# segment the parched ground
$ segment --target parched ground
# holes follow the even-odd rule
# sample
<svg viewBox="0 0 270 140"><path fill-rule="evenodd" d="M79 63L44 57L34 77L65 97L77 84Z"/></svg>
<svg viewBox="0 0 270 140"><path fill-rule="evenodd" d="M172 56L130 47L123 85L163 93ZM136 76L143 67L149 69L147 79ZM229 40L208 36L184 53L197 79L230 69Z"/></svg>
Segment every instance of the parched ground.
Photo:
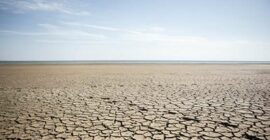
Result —
<svg viewBox="0 0 270 140"><path fill-rule="evenodd" d="M253 140L270 139L270 65L185 65L0 65L0 139L119 139L248 139Z"/></svg>

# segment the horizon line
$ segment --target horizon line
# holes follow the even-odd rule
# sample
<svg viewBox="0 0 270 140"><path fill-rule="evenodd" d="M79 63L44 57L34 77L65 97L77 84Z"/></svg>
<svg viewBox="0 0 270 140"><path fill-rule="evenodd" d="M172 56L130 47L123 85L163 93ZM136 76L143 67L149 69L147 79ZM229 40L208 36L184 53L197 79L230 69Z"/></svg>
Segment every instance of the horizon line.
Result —
<svg viewBox="0 0 270 140"><path fill-rule="evenodd" d="M260 61L236 60L0 60L0 64L270 64L270 61Z"/></svg>

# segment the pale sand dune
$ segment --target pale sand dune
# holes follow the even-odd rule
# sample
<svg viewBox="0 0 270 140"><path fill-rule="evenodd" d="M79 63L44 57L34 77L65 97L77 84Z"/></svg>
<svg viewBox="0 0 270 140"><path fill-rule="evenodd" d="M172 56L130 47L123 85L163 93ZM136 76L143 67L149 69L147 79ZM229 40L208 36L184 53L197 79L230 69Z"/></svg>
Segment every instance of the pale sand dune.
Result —
<svg viewBox="0 0 270 140"><path fill-rule="evenodd" d="M192 138L203 139L270 139L270 65L191 65L184 65L0 65L0 139L14 138L27 139L112 139L186 139Z"/></svg>

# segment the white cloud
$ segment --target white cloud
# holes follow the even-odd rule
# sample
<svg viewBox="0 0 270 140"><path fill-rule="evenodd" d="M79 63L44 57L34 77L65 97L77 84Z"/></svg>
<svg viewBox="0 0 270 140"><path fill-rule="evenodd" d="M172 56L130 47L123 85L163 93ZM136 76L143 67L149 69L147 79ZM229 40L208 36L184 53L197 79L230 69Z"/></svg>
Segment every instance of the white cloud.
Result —
<svg viewBox="0 0 270 140"><path fill-rule="evenodd" d="M190 36L183 36L169 35L165 33L165 29L160 27L158 28L148 28L142 29L138 31L137 30L123 29L111 27L103 26L99 25L85 24L70 22L62 22L62 25L46 24L39 24L43 31L44 32L26 32L6 31L2 31L2 33L7 33L19 35L46 35L50 37L54 36L58 36L58 38L53 38L61 40L60 42L65 42L62 40L74 39L78 39L84 42L87 38L102 40L107 39L106 41L112 42L113 41L125 42L134 41L144 43L157 43L163 45L201 45L210 44L210 41L206 38L202 37ZM105 36L106 32L103 32L103 34L97 34L91 33L91 30L85 30L74 28L74 26L77 27L93 28L105 31L112 31L116 33L112 34L114 35L109 37ZM69 26L63 26L67 24ZM58 41L53 41L56 42Z"/></svg>
<svg viewBox="0 0 270 140"><path fill-rule="evenodd" d="M165 44L174 45L201 45L208 44L209 42L209 40L207 38L194 36L181 36L171 35L159 33L154 33L136 32L129 32L132 33L127 35L124 37L128 40L138 41L145 42L152 42Z"/></svg>
<svg viewBox="0 0 270 140"><path fill-rule="evenodd" d="M38 25L44 29L46 30L44 31L52 35L59 35L67 37L77 37L75 38L84 37L91 37L97 39L103 39L107 38L105 36L101 34L97 34L91 33L90 32L77 29L71 29L64 27L56 25L50 24L40 24Z"/></svg>
<svg viewBox="0 0 270 140"><path fill-rule="evenodd" d="M18 31L6 30L0 30L0 33L8 34L19 35L36 36L39 35L49 35L47 33L41 32L22 32Z"/></svg>
<svg viewBox="0 0 270 140"><path fill-rule="evenodd" d="M120 31L120 29L112 27L104 26L89 24L85 24L73 22L62 22L62 24L66 25L75 26L82 27L91 28L103 30L110 31Z"/></svg>
<svg viewBox="0 0 270 140"><path fill-rule="evenodd" d="M80 39L101 40L106 39L106 36L102 34L98 34L92 33L89 32L76 29L70 29L63 27L55 25L49 24L39 24L39 25L42 29L42 31L36 32L19 31L5 30L0 30L0 33L18 35L37 36L46 36L46 38L59 39Z"/></svg>
<svg viewBox="0 0 270 140"><path fill-rule="evenodd" d="M35 41L39 43L54 44L77 44L75 45L79 44L82 45L87 44L85 45L92 44L107 44L110 42L106 42L97 40L89 40L85 39L81 40L83 39L79 40L75 40L59 39L36 39Z"/></svg>
<svg viewBox="0 0 270 140"><path fill-rule="evenodd" d="M126 29L113 27L109 26L99 25L90 24L74 22L61 22L62 24L70 26L82 27L89 28L98 29L108 31L115 31L119 32L134 33L134 34L141 33L158 33L166 31L164 30L166 29L161 27L155 26L151 26L146 28L134 30L130 29Z"/></svg>
<svg viewBox="0 0 270 140"><path fill-rule="evenodd" d="M133 33L139 33L137 32L141 33L143 32L146 33L159 33L164 32L167 30L165 28L157 26L147 26L147 27L139 29L133 30L128 30L128 32Z"/></svg>
<svg viewBox="0 0 270 140"><path fill-rule="evenodd" d="M59 28L59 26L54 25L50 24L42 23L44 24L39 24L37 25L47 30L51 30L49 31L54 30L58 30Z"/></svg>
<svg viewBox="0 0 270 140"><path fill-rule="evenodd" d="M153 26L148 28L134 30L118 28L114 27L99 25L88 24L72 22L62 22L59 24L38 24L41 31L37 32L22 32L18 31L4 30L0 31L0 33L5 34L25 35L30 36L44 36L43 38L39 38L40 42L63 43L73 42L79 44L90 44L99 42L102 43L106 42L107 44L114 43L118 42L118 44L132 45L132 43L137 43L150 45L173 46L177 47L184 46L194 46L201 47L210 46L215 48L218 47L244 46L251 46L249 47L258 46L270 46L269 42L263 42L243 40L235 40L237 41L229 40L215 40L204 37L198 36L190 36L172 35L167 32L164 28L158 27ZM113 33L107 33L107 31L114 32ZM91 30L96 29L100 30L102 31ZM90 29L84 29L88 27Z"/></svg>
<svg viewBox="0 0 270 140"><path fill-rule="evenodd" d="M154 27L150 27L149 30L155 32L161 32L165 31L165 28L160 27L156 26L152 26Z"/></svg>
<svg viewBox="0 0 270 140"><path fill-rule="evenodd" d="M15 13L22 13L26 11L43 11L54 12L58 12L71 15L89 15L89 12L76 10L69 8L63 3L65 1L61 1L63 2L61 4L60 1L41 0L29 0L25 1L15 0L2 0L0 3L1 10L11 10Z"/></svg>

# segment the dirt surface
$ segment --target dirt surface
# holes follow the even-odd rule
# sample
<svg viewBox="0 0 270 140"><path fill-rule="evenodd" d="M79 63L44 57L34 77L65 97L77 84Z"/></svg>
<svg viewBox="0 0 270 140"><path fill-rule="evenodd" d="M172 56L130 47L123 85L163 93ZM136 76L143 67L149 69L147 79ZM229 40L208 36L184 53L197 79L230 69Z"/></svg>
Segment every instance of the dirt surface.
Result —
<svg viewBox="0 0 270 140"><path fill-rule="evenodd" d="M270 65L190 65L185 65L0 65L0 139L99 139L224 139L248 139L253 140L270 139Z"/></svg>

